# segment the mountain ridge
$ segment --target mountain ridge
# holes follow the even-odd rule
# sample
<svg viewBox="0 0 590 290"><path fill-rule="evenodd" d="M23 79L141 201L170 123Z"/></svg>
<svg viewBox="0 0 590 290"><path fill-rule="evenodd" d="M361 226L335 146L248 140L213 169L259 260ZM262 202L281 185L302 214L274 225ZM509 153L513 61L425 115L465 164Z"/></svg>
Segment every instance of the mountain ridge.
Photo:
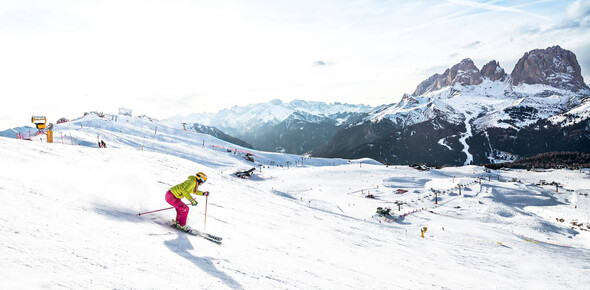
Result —
<svg viewBox="0 0 590 290"><path fill-rule="evenodd" d="M590 150L590 138L584 134L584 128L590 128L588 98L590 91L584 82L574 54L558 46L554 46L543 50L538 49L524 54L511 74L507 75L497 61L488 62L481 71L468 58L439 74L435 74L420 83L412 95L405 94L399 102L369 112L365 118L342 129L329 143L313 152L317 156L354 158L362 155L390 164L403 164L420 163L460 165L475 163L499 162L551 151ZM524 80L511 78L522 76L540 76L538 82L528 83ZM448 132L445 137L440 135L440 130ZM564 135L560 139L557 134L560 129ZM535 146L538 142L545 146ZM362 129L354 130L359 125ZM433 140L430 136L438 136Z"/></svg>
<svg viewBox="0 0 590 290"><path fill-rule="evenodd" d="M583 80L580 67L574 53L557 45L525 52L509 75L496 59L489 61L480 69L467 57L440 73L436 73L419 83L413 94L404 94L399 102L374 107L355 105L297 100L285 103L280 100L234 107L212 114L195 114L184 119L194 119L196 123L217 128L227 134L245 141L257 149L325 157L355 158L370 157L385 163L424 163L457 165L509 161L522 157L542 153L546 150L580 150L576 142L590 145L582 130L590 117L587 98L590 90ZM570 141L547 143L541 136L554 140L562 127L571 139ZM178 123L178 119L171 118L165 121ZM545 148L530 143L542 142Z"/></svg>
<svg viewBox="0 0 590 290"><path fill-rule="evenodd" d="M359 119L366 112L374 108L363 104L356 105L337 102L331 103L297 100L286 102L276 99L265 103L258 103L245 106L234 106L214 114L195 114L184 117L175 117L164 120L168 125L176 126L180 123L195 120L195 126L206 126L213 127L235 138L240 139L257 149L274 152L286 152L296 154L304 154L328 142L339 128L352 121Z"/></svg>

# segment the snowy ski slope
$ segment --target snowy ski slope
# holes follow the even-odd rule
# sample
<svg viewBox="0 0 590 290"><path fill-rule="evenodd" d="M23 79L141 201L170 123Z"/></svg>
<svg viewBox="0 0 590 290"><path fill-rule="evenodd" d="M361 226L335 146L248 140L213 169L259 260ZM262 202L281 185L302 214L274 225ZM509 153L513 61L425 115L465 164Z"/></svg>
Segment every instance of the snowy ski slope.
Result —
<svg viewBox="0 0 590 290"><path fill-rule="evenodd" d="M404 166L383 166L371 160L318 159L286 154L260 152L236 146L206 135L174 129L147 118L108 115L103 118L91 114L72 122L56 125L53 144L44 143L42 136L29 141L0 137L0 159L2 163L0 178L0 282L3 289L429 289L586 289L590 283L590 187L588 171L554 170L531 172L515 170L486 172L483 167L469 166L420 171ZM210 179L201 189L209 191L206 230L224 238L224 245L217 245L203 239L178 232L165 224L174 217L173 209L137 217L136 213L168 207L164 199L165 191L198 171L206 172ZM188 224L199 230L204 230L205 198L198 197L199 205L190 209ZM256 174L249 179L234 178L232 171L257 167ZM375 215L376 207L390 207L394 220ZM537 185L540 180L560 182L559 193L554 185ZM255 164L244 160L245 151L254 154ZM97 149L97 140L104 140L109 148ZM427 228L422 239L421 229Z"/></svg>

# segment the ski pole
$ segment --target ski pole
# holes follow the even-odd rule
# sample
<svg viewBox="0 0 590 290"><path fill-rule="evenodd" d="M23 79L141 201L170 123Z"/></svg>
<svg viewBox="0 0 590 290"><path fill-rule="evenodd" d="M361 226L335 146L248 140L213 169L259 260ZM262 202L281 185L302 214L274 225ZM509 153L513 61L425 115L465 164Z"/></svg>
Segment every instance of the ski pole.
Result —
<svg viewBox="0 0 590 290"><path fill-rule="evenodd" d="M206 224L207 210L208 200L208 196L207 194L206 199L205 211L204 220L204 232L206 232Z"/></svg>
<svg viewBox="0 0 590 290"><path fill-rule="evenodd" d="M146 214L157 212L170 209L175 208L173 207L167 207L169 208L165 208L157 210L151 211L140 213L137 214L137 216L140 216Z"/></svg>
<svg viewBox="0 0 590 290"><path fill-rule="evenodd" d="M152 211L145 212L141 213L138 213L137 216L140 216L146 214L157 212L170 209L174 208L174 206L166 208L165 208ZM187 205L187 206L192 204L184 204Z"/></svg>

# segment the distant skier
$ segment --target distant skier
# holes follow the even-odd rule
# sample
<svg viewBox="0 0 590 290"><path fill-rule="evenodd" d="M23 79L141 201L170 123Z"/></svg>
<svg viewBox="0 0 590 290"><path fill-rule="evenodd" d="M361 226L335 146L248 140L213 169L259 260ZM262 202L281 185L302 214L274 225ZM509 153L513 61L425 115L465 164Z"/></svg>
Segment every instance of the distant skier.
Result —
<svg viewBox="0 0 590 290"><path fill-rule="evenodd" d="M180 198L185 198L190 201L192 206L195 206L199 203L192 197L191 192L197 195L208 196L209 194L208 190L204 192L197 189L207 180L207 176L204 173L200 172L195 175L190 176L182 183L174 186L167 191L165 197L166 201L171 205L174 206L177 213L176 218L174 221L177 227L185 231L189 231L191 229L186 224L189 208Z"/></svg>

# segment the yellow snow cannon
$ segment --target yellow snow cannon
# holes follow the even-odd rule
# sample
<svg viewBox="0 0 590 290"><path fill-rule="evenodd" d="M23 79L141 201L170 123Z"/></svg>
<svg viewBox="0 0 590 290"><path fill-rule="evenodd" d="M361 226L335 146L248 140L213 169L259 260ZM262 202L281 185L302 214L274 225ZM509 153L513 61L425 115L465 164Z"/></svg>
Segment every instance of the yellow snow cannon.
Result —
<svg viewBox="0 0 590 290"><path fill-rule="evenodd" d="M46 127L46 117L44 116L32 116L31 121L34 125L35 124L37 129L41 131L45 129Z"/></svg>

